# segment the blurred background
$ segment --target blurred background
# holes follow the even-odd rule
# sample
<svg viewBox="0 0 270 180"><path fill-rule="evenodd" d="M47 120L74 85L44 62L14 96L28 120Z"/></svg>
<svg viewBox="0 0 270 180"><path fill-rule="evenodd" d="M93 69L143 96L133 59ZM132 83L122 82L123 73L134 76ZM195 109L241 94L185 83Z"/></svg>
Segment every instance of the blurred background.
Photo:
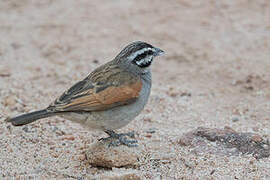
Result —
<svg viewBox="0 0 270 180"><path fill-rule="evenodd" d="M157 167L151 164L140 168L144 177L149 179L157 177L186 178L191 174L195 177L201 177L217 166L227 167L212 175L216 178L233 177L267 178L265 172L269 171L269 163L255 163L255 173L249 173L247 164L253 157L227 159L214 155L206 158L216 163L201 163L197 156L189 155L190 149L171 143L183 134L200 126L215 128L229 127L240 132L252 132L269 139L270 87L269 83L270 55L270 2L263 0L254 1L246 0L229 0L225 1L211 0L154 0L150 1L138 0L44 0L40 1L30 0L0 0L0 116L1 122L5 117L46 107L51 102L67 88L90 73L93 69L115 57L124 46L135 40L145 41L164 50L167 55L156 59L153 65L153 86L151 98L144 112L125 129L134 130L141 135L139 140L143 144L156 147L148 153L161 155L172 153L170 164ZM0 174L7 176L30 173L47 177L62 177L60 172L55 172L55 167L66 172L72 172L74 176L86 177L85 172L93 171L92 167L83 167L84 171L76 169L74 164L79 162L71 158L82 144L89 143L101 136L86 130L79 126L59 118L51 118L38 124L29 125L30 131L24 139L20 136L25 133L23 129L15 127L11 134L5 123L0 125L0 138L3 142L0 152L0 157L3 161L0 168ZM58 152L66 152L66 148L52 129L56 127L76 138L69 145L71 153L64 153L60 159L50 157L45 163L44 156L50 155L50 145L34 144L30 146L27 138L57 144ZM187 161L196 161L192 171L179 162L186 152ZM156 133L150 138L145 135L148 128L156 128ZM41 163L45 171L32 171ZM67 159L72 166L63 170ZM35 160L24 160L35 155ZM25 145L20 149L18 142ZM204 171L198 167L205 167ZM31 148L32 152L27 153Z"/></svg>

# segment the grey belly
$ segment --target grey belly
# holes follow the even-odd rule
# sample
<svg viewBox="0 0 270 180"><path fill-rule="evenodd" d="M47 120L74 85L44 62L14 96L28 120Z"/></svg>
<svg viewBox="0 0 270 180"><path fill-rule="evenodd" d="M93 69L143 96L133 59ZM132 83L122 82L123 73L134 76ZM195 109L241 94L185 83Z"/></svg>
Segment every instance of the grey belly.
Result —
<svg viewBox="0 0 270 180"><path fill-rule="evenodd" d="M102 130L113 130L118 129L126 125L137 116L138 116L143 109L146 104L147 103L151 88L151 84L150 87L143 86L141 93L140 91L140 96L134 103L127 105L116 107L109 110L104 111L86 112L81 112L79 113L75 112L71 112L63 114L61 116L74 122L82 124L84 126L88 127L89 129Z"/></svg>

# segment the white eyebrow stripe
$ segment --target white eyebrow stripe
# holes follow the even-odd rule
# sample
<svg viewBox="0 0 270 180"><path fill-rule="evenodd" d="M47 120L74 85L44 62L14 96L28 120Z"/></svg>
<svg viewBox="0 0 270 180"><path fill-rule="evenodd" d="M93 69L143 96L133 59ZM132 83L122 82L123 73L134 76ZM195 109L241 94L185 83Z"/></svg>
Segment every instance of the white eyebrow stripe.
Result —
<svg viewBox="0 0 270 180"><path fill-rule="evenodd" d="M147 51L151 50L154 51L154 49L149 47L148 48L144 48L140 50L135 52L128 57L128 58L132 60L136 58L138 55L142 54Z"/></svg>

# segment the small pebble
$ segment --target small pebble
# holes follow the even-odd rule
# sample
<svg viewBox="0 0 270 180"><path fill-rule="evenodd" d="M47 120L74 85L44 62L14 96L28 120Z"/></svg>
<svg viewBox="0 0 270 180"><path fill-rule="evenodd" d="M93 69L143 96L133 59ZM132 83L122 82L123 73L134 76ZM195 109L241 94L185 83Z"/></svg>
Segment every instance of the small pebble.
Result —
<svg viewBox="0 0 270 180"><path fill-rule="evenodd" d="M95 60L94 58L93 63L98 64L99 62L96 58Z"/></svg>
<svg viewBox="0 0 270 180"><path fill-rule="evenodd" d="M28 126L24 126L22 129L23 131L27 133L30 132L28 128Z"/></svg>
<svg viewBox="0 0 270 180"><path fill-rule="evenodd" d="M236 122L240 120L238 117L233 117L232 120L234 122Z"/></svg>
<svg viewBox="0 0 270 180"><path fill-rule="evenodd" d="M3 105L7 107L11 107L15 105L17 101L16 102L16 97L13 95L9 95L11 96L6 96L8 97L4 98Z"/></svg>
<svg viewBox="0 0 270 180"><path fill-rule="evenodd" d="M81 161L84 161L86 159L86 155L84 154L81 155L77 158Z"/></svg>
<svg viewBox="0 0 270 180"><path fill-rule="evenodd" d="M179 95L183 97L184 96L191 97L191 93L187 92L183 92Z"/></svg>
<svg viewBox="0 0 270 180"><path fill-rule="evenodd" d="M148 122L152 122L152 119L149 117L147 117L143 119L144 121Z"/></svg>
<svg viewBox="0 0 270 180"><path fill-rule="evenodd" d="M156 132L156 129L155 128L151 128L149 129L145 132L150 133L152 134Z"/></svg>
<svg viewBox="0 0 270 180"><path fill-rule="evenodd" d="M67 137L63 137L62 140L71 140L71 141L75 140L75 137L73 136L65 136Z"/></svg>
<svg viewBox="0 0 270 180"><path fill-rule="evenodd" d="M252 136L252 140L255 142L262 142L263 141L262 137L256 134Z"/></svg>

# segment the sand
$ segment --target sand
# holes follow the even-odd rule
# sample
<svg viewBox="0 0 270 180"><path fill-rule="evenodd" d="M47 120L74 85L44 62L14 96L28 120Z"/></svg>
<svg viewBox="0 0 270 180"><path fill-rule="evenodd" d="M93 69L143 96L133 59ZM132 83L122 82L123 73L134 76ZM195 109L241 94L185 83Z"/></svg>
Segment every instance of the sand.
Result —
<svg viewBox="0 0 270 180"><path fill-rule="evenodd" d="M97 179L114 178L115 174L119 174L117 178L128 179L127 172L135 173L129 177L139 177L143 179L270 179L270 157L258 159L249 154L232 155L207 152L195 153L192 147L175 143L185 134L202 126L208 128L220 128L229 127L238 132L256 133L267 141L270 137L270 72L270 3L266 0L253 1L243 0L236 1L232 0L223 1L203 0L192 1L188 0L159 0L149 1L139 0L135 1L117 0L113 1L85 0L45 0L41 1L21 0L0 1L0 150L0 179L9 179L13 177L19 179L28 178L45 179ZM152 67L153 75L153 83L151 97L144 111L130 124L117 132L135 131L139 144L145 151L141 156L139 166L107 169L94 167L89 164L85 155L88 145L107 135L101 132L89 131L81 126L59 117L48 118L23 127L13 127L4 121L5 118L27 112L44 108L75 82L87 76L93 69L110 60L127 44L135 40L146 41L166 51L166 55L155 60ZM105 174L111 174L108 178Z"/></svg>

